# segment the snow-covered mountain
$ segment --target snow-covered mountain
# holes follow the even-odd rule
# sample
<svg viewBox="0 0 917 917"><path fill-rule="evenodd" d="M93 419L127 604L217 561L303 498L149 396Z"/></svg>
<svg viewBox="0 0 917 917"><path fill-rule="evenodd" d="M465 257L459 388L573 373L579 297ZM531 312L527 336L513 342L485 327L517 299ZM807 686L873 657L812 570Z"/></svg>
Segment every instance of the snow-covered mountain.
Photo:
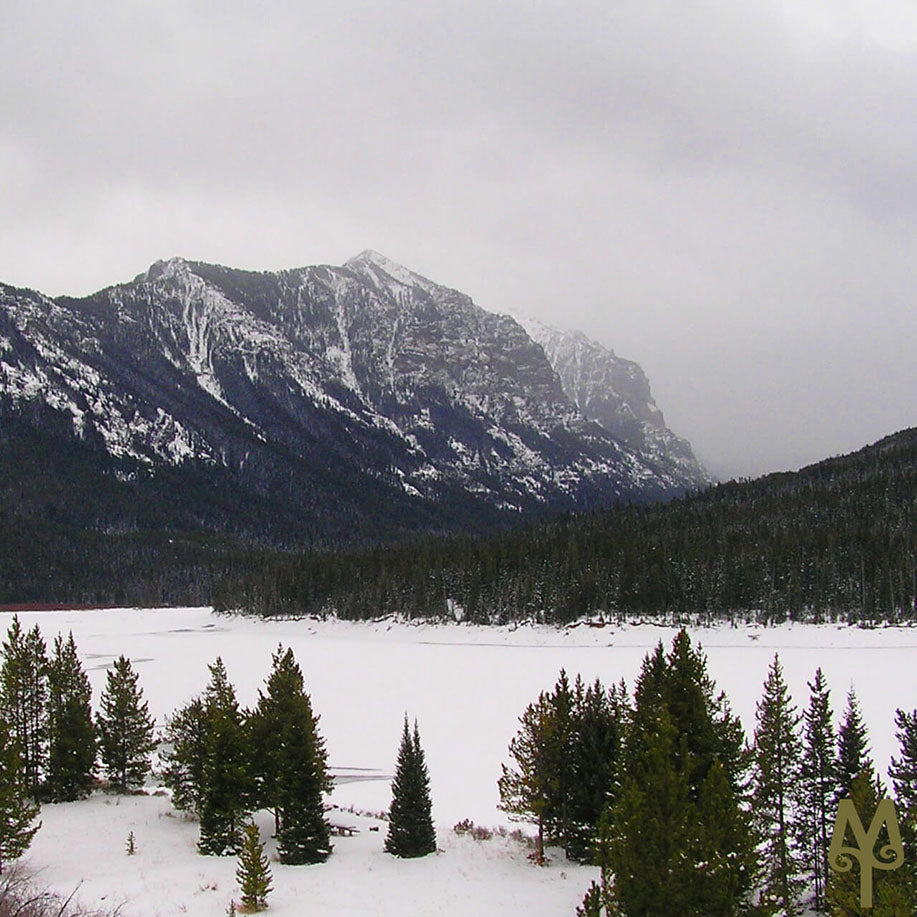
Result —
<svg viewBox="0 0 917 917"><path fill-rule="evenodd" d="M0 285L0 420L24 421L104 456L117 480L129 482L167 468L220 482L223 493L237 492L266 502L295 529L299 521L310 537L337 539L383 531L489 526L508 513L584 508L623 499L652 499L676 494L703 481L688 447L650 417L610 427L596 405L615 405L622 418L639 403L658 414L650 397L620 400L621 384L611 367L604 403L600 375L592 373L593 394L583 404L551 342L536 341L513 318L484 311L466 295L430 281L371 251L340 265L258 273L176 259L157 263L133 280L78 300ZM646 383L638 368L634 366L634 390Z"/></svg>
<svg viewBox="0 0 917 917"><path fill-rule="evenodd" d="M688 482L690 487L700 487L713 483L713 479L697 460L688 441L675 435L665 424L664 417L652 396L648 379L638 363L618 357L614 352L576 330L562 330L527 316L517 315L516 319L542 348L561 380L564 391L586 418L597 422L616 439L636 451L642 460L667 470L672 476Z"/></svg>

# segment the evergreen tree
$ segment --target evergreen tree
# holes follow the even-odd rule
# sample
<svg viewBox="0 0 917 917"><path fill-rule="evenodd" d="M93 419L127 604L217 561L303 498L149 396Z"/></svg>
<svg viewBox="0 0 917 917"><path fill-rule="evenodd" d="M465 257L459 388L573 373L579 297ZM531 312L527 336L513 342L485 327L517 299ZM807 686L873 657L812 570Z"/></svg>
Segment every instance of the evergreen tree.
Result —
<svg viewBox="0 0 917 917"><path fill-rule="evenodd" d="M244 737L243 720L233 688L230 684L223 661L219 657L209 668L211 679L203 696L203 724L204 730L202 778L200 797L200 834L198 848L201 853L221 855L238 851L244 823L247 816L246 805L250 792L250 782Z"/></svg>
<svg viewBox="0 0 917 917"><path fill-rule="evenodd" d="M909 895L917 902L917 709L909 714L899 708L895 714L896 734L900 750L900 757L892 757L889 773L892 781L905 855L903 871Z"/></svg>
<svg viewBox="0 0 917 917"><path fill-rule="evenodd" d="M622 683L607 692L598 680L585 689L579 677L575 683L571 735L569 746L570 775L566 808L567 823L562 840L567 856L582 862L591 861L603 812L613 802L617 775L630 713L626 689Z"/></svg>
<svg viewBox="0 0 917 917"><path fill-rule="evenodd" d="M568 856L574 842L573 813L577 763L575 759L575 750L578 744L578 730L576 701L566 672L562 669L554 689L547 697L552 709L552 719L554 726L553 740L547 750L551 758L548 765L552 774L552 792L544 817L546 836L564 849Z"/></svg>
<svg viewBox="0 0 917 917"><path fill-rule="evenodd" d="M895 715L896 735L900 750L900 758L892 757L889 772L892 782L899 814L899 820L911 814L917 815L917 709L909 714L899 708Z"/></svg>
<svg viewBox="0 0 917 917"><path fill-rule="evenodd" d="M332 782L327 769L327 755L323 739L317 729L319 717L314 715L309 696L305 692L303 675L290 649L279 647L273 656L273 668L266 685L267 693L260 693L257 708L249 718L248 734L251 747L256 804L274 809L280 861L289 864L324 862L331 852L330 828L326 820L323 794L331 790Z"/></svg>
<svg viewBox="0 0 917 917"><path fill-rule="evenodd" d="M39 826L33 824L38 812L38 806L27 797L17 746L4 722L0 718L0 874L8 861L18 858L28 847Z"/></svg>
<svg viewBox="0 0 917 917"><path fill-rule="evenodd" d="M245 827L243 840L239 853L239 859L236 875L240 887L243 912L248 913L261 911L267 908L266 898L272 888L272 877L268 860L264 852L264 848L257 825L252 822Z"/></svg>
<svg viewBox="0 0 917 917"><path fill-rule="evenodd" d="M155 724L138 684L139 676L132 668L129 660L122 654L107 673L105 688L100 698L100 711L96 719L100 756L110 781L116 788L125 791L133 787L141 786L151 766L151 754L156 744L153 738Z"/></svg>
<svg viewBox="0 0 917 917"><path fill-rule="evenodd" d="M18 616L14 616L3 646L3 663L0 672L0 717L5 719L12 738L18 746L22 764L21 777L27 792L36 799L47 760L47 708L48 692L47 679L48 663L46 647L37 625L27 633L23 632Z"/></svg>
<svg viewBox="0 0 917 917"><path fill-rule="evenodd" d="M621 786L610 812L611 836L606 850L615 878L615 893L623 913L635 917L677 913L697 917L730 917L746 908L757 878L756 837L745 803L747 761L741 727L706 672L706 660L683 630L677 635L667 656L661 646L645 659L635 691L635 708L624 751Z"/></svg>
<svg viewBox="0 0 917 917"><path fill-rule="evenodd" d="M65 641L59 634L55 639L54 648L48 671L48 732L49 738L48 769L44 792L48 799L55 802L73 800L87 796L91 790L96 759L96 738L91 709L91 686L79 660L72 632Z"/></svg>
<svg viewBox="0 0 917 917"><path fill-rule="evenodd" d="M799 717L791 700L778 657L776 654L765 682L763 695L757 706L757 723L754 737L752 809L758 834L763 838L762 863L764 871L762 901L778 917L794 917L800 912L799 901L804 881L801 877L802 865L797 849L797 796L800 779L800 746L798 734Z"/></svg>
<svg viewBox="0 0 917 917"><path fill-rule="evenodd" d="M698 832L697 817L687 773L677 762L682 739L673 725L667 709L663 706L656 713L653 729L639 731L629 739L629 762L617 800L611 810L612 833L608 840L607 853L615 879L615 890L628 917L646 917L671 913L689 915L694 902L693 875L700 861L697 857Z"/></svg>
<svg viewBox="0 0 917 917"><path fill-rule="evenodd" d="M423 751L420 742L419 730L415 719L413 734L409 729L406 715L392 787L392 801L389 812L389 827L384 847L386 851L400 857L420 857L436 851L436 838L433 824L428 772Z"/></svg>
<svg viewBox="0 0 917 917"><path fill-rule="evenodd" d="M163 755L164 763L162 774L163 783L171 792L173 805L178 809L200 817L203 799L206 750L206 727L203 701L198 696L168 718L164 732L166 750Z"/></svg>
<svg viewBox="0 0 917 917"><path fill-rule="evenodd" d="M835 801L850 795L854 779L865 769L873 770L873 763L869 755L870 751L866 726L863 721L854 689L851 687L847 697L847 704L842 722L838 732L838 790Z"/></svg>
<svg viewBox="0 0 917 917"><path fill-rule="evenodd" d="M804 743L800 771L800 816L797 825L799 847L806 873L813 887L813 906L818 911L826 911L825 890L829 872L828 851L835 818L835 802L838 790L836 746L830 695L822 670L817 668L813 682L808 684L810 691L809 705L804 714Z"/></svg>
<svg viewBox="0 0 917 917"><path fill-rule="evenodd" d="M514 762L512 766L502 765L502 774L498 781L500 800L499 808L508 813L511 819L533 822L538 826L535 858L539 865L544 864L545 820L556 794L557 781L556 770L558 728L554 707L548 694L542 693L536 702L529 704L519 719L520 729L510 742L509 753Z"/></svg>

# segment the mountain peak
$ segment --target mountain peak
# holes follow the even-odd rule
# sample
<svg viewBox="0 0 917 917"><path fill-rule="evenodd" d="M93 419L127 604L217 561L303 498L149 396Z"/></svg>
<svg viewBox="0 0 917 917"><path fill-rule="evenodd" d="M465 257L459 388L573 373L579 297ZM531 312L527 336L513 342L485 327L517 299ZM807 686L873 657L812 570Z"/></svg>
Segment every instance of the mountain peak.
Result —
<svg viewBox="0 0 917 917"><path fill-rule="evenodd" d="M378 277L381 272L401 285L418 287L428 292L437 287L435 283L372 249L367 249L345 262L344 267L348 268L371 278L378 284L382 278Z"/></svg>
<svg viewBox="0 0 917 917"><path fill-rule="evenodd" d="M183 258L178 256L174 256L164 260L158 260L152 264L144 274L139 275L136 279L149 282L161 279L167 279L187 272L189 268L189 262Z"/></svg>

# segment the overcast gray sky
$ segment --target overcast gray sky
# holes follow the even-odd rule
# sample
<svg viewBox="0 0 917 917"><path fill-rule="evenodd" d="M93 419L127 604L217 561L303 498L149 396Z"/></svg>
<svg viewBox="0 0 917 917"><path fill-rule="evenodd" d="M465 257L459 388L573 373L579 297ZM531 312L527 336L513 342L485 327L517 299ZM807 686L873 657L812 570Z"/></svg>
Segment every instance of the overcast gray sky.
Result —
<svg viewBox="0 0 917 917"><path fill-rule="evenodd" d="M722 477L798 467L917 423L917 5L910 0L670 0L542 0L232 2L5 0L0 31L0 281L74 295L128 279L159 258L176 255L261 270L340 261L371 247L497 311L514 308L558 325L577 327L644 367L669 424Z"/></svg>

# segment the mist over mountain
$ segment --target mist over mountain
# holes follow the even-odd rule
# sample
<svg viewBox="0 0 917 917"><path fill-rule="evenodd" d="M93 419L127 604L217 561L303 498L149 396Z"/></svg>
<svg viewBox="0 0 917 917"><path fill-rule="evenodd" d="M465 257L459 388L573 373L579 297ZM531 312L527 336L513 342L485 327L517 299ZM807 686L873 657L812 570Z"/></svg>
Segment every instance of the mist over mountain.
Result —
<svg viewBox="0 0 917 917"><path fill-rule="evenodd" d="M517 314L517 319L534 341L541 345L553 368L559 375L564 391L585 417L598 423L615 438L634 450L647 461L666 467L698 485L713 483L713 477L698 462L688 441L675 435L665 424L664 418L651 393L649 381L641 367L635 362L618 357L614 352L576 330L562 330L527 316Z"/></svg>

